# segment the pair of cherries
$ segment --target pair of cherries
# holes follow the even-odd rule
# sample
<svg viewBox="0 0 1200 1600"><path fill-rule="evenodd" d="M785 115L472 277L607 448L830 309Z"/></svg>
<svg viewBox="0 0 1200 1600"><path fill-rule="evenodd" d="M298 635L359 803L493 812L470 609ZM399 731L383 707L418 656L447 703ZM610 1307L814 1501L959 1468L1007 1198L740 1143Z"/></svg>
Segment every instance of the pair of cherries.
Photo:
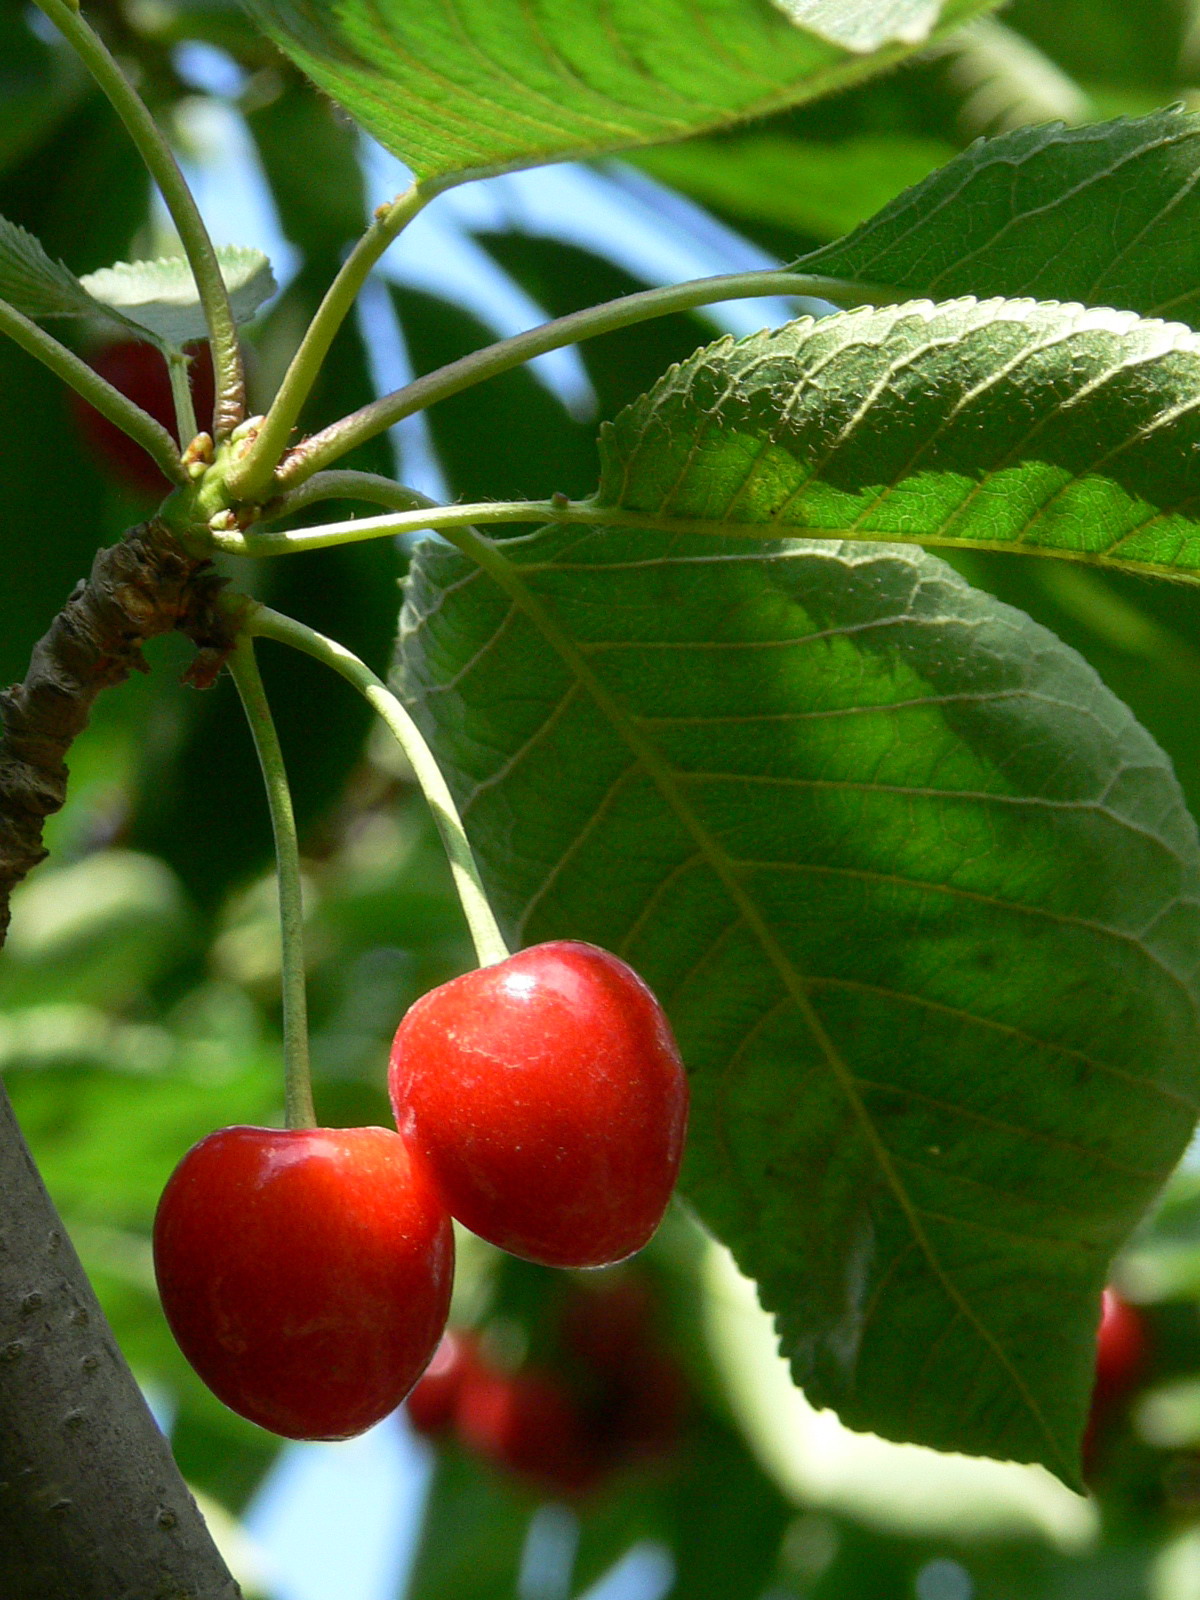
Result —
<svg viewBox="0 0 1200 1600"><path fill-rule="evenodd" d="M405 1014L392 1047L388 1086L399 1130L222 1128L189 1150L167 1183L154 1222L155 1268L165 1315L184 1354L216 1395L238 1413L287 1438L347 1438L366 1429L398 1406L426 1368L446 1327L455 1252L450 1217L516 1256L555 1267L597 1267L623 1259L646 1244L662 1217L677 1179L687 1119L687 1079L666 1016L647 987L622 960L589 944L560 941L534 947L430 991Z"/></svg>

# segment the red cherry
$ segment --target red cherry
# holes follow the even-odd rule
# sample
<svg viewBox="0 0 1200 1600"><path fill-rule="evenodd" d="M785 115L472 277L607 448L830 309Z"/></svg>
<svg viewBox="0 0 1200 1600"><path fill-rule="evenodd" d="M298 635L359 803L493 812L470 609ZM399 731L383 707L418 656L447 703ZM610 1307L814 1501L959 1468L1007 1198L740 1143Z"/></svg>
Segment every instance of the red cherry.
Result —
<svg viewBox="0 0 1200 1600"><path fill-rule="evenodd" d="M408 1397L406 1404L410 1422L415 1430L428 1437L436 1437L448 1431L453 1423L459 1394L465 1377L477 1361L477 1342L474 1336L461 1330L448 1330L442 1339L427 1369Z"/></svg>
<svg viewBox="0 0 1200 1600"><path fill-rule="evenodd" d="M1103 1291L1101 1317L1097 1334L1096 1374L1082 1448L1085 1479L1093 1477L1102 1459L1102 1443L1110 1417L1121 1401L1136 1385L1148 1354L1148 1339L1142 1316L1111 1287Z"/></svg>
<svg viewBox="0 0 1200 1600"><path fill-rule="evenodd" d="M566 1383L552 1372L530 1368L510 1375L479 1362L464 1376L456 1408L457 1429L464 1444L489 1461L553 1493L571 1497L585 1493L603 1477L607 1464L602 1450L589 1432L584 1414Z"/></svg>
<svg viewBox="0 0 1200 1600"><path fill-rule="evenodd" d="M656 1229L674 1188L683 1148L688 1104L688 1082L666 1016L647 987L622 960L589 944L562 941L543 944L449 982L418 1000L400 1023L392 1049L389 1088L400 1132L429 1160L452 1215L485 1239L523 1258L558 1267L601 1266L641 1249Z"/></svg>
<svg viewBox="0 0 1200 1600"><path fill-rule="evenodd" d="M164 1313L183 1352L210 1388L232 1409L278 1434L294 1438L346 1438L364 1430L398 1406L429 1360L445 1326L453 1274L453 1237L447 1213L423 1164L395 1133L379 1128L278 1130L241 1126L216 1131L191 1149L176 1168L160 1200L154 1227L155 1266Z"/></svg>
<svg viewBox="0 0 1200 1600"><path fill-rule="evenodd" d="M90 359L94 370L163 425L173 437L178 438L167 362L157 348L141 341L127 340L108 344ZM164 494L171 486L151 458L130 438L72 390L71 403L80 430L97 456L128 484L149 494ZM211 426L215 389L210 349L206 344L193 348L189 379L199 429L204 430Z"/></svg>
<svg viewBox="0 0 1200 1600"><path fill-rule="evenodd" d="M1097 1356L1094 1401L1108 1402L1118 1399L1133 1387L1143 1366L1147 1349L1146 1334L1141 1314L1112 1288L1105 1288L1102 1300L1102 1313L1097 1336Z"/></svg>

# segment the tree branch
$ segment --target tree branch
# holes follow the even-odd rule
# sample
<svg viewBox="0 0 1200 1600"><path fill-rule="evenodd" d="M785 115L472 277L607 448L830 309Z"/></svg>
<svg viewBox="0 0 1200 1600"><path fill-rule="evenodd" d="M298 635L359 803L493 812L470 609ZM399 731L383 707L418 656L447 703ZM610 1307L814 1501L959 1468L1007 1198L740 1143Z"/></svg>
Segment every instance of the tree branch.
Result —
<svg viewBox="0 0 1200 1600"><path fill-rule="evenodd" d="M33 651L27 678L0 696L0 945L7 933L11 889L43 858L42 824L64 804L67 783L66 752L86 724L98 692L145 668L141 648L148 639L178 629L195 641L200 649L189 675L194 682L210 682L232 644L228 621L212 605L221 584L206 561L188 554L160 521L134 528L120 543L98 551L89 580L80 584Z"/></svg>
<svg viewBox="0 0 1200 1600"><path fill-rule="evenodd" d="M0 1184L5 1214L0 1246L0 1593L12 1600L93 1600L159 1596L190 1600L235 1600L239 1593L126 1364L26 1146L0 1081Z"/></svg>

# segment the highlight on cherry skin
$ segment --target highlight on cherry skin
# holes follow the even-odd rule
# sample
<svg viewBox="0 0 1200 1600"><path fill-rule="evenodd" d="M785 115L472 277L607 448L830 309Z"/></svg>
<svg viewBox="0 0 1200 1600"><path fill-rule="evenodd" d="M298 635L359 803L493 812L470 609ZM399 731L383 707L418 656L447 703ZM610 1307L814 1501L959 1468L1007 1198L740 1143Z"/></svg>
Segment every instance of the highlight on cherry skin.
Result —
<svg viewBox="0 0 1200 1600"><path fill-rule="evenodd" d="M660 1222L676 1183L684 1145L689 1097L687 1077L665 1013L649 989L625 962L594 945L554 940L452 980L417 1000L400 1023L392 1049L388 1084L399 1131L427 1161L451 1214L476 1234L517 1256L551 1267L596 1267L621 1260L645 1246Z"/></svg>
<svg viewBox="0 0 1200 1600"><path fill-rule="evenodd" d="M163 1308L175 1338L197 1373L227 1406L273 1432L295 1439L341 1439L360 1433L397 1408L429 1362L445 1328L453 1279L454 1247L450 1219L422 1159L392 1131L377 1127L283 1130L235 1125L211 1134L186 1153L164 1189L153 1226L155 1268Z"/></svg>

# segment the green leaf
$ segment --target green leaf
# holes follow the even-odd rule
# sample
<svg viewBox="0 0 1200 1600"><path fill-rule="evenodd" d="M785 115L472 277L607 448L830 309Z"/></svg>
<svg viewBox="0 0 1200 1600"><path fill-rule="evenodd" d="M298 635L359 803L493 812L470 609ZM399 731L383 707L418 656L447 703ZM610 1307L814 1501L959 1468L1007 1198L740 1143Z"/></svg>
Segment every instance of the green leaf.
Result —
<svg viewBox="0 0 1200 1600"><path fill-rule="evenodd" d="M1023 301L965 299L940 305L921 302L800 321L735 342L727 338L695 354L601 431L602 477L591 513L599 520L695 532L792 532L1038 553L1193 580L1200 575L1200 337L1179 324L1139 319L1131 313Z"/></svg>
<svg viewBox="0 0 1200 1600"><path fill-rule="evenodd" d="M685 137L822 94L899 60L912 49L992 5L990 0L778 0L549 0L535 9L522 0L345 0L332 7L307 0L244 0L249 13L288 55L423 179L458 178Z"/></svg>
<svg viewBox="0 0 1200 1600"><path fill-rule="evenodd" d="M947 1449L1044 1462L1071 1483L1092 1380L1098 1299L1110 1259L1186 1145L1197 1104L1200 853L1168 761L1081 659L1026 617L968 586L936 558L904 547L740 541L560 527L492 549L487 572L438 542L418 548L400 638L401 686L444 765L505 926L521 944L570 935L624 954L660 994L675 1024L694 1090L684 1192L773 1308L794 1372L815 1404L835 1407L849 1426Z"/></svg>
<svg viewBox="0 0 1200 1600"><path fill-rule="evenodd" d="M53 261L36 238L18 225L0 215L0 297L29 317L89 314L99 309L75 275L60 262Z"/></svg>
<svg viewBox="0 0 1200 1600"><path fill-rule="evenodd" d="M1124 0L1015 0L1005 12L1005 19L1076 78L1088 84L1139 85L1153 90L1160 100L1190 81L1181 57L1192 9L1176 0L1142 0L1133 8Z"/></svg>
<svg viewBox="0 0 1200 1600"><path fill-rule="evenodd" d="M1200 116L1167 109L1142 118L1068 129L1060 126L1024 128L974 145L848 236L804 258L805 269L892 286L909 293L940 298L969 294L1080 301L1196 321L1200 314Z"/></svg>
<svg viewBox="0 0 1200 1600"><path fill-rule="evenodd" d="M207 336L207 326L190 266L182 256L129 263L121 262L94 272L79 280L89 296L147 331L155 339L178 348ZM238 324L248 322L277 288L267 256L253 248L222 245L216 252Z"/></svg>

